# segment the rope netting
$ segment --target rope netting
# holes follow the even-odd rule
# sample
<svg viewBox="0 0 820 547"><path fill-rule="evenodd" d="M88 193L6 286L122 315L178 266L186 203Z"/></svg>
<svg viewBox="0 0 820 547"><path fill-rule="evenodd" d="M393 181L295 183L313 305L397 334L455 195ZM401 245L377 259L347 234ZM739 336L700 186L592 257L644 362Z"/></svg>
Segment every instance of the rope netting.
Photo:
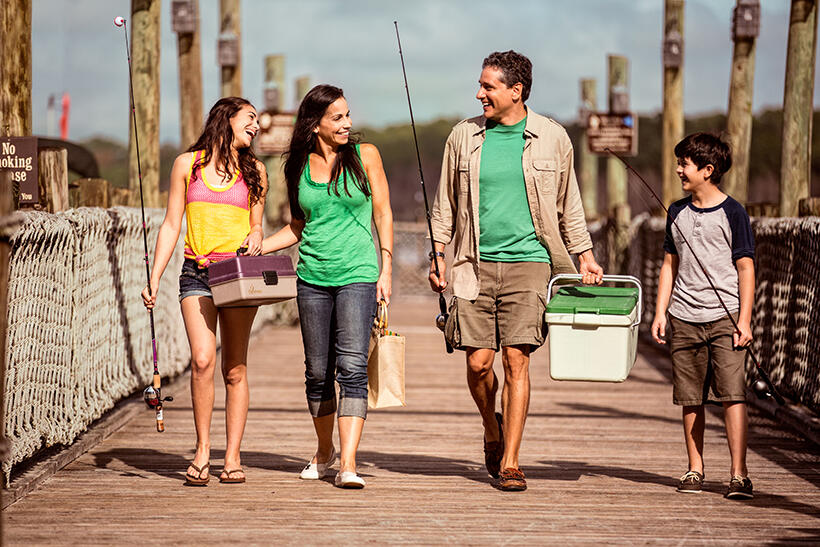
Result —
<svg viewBox="0 0 820 547"><path fill-rule="evenodd" d="M820 414L820 217L751 219L756 242L756 288L752 322L754 338L752 349L782 395ZM644 310L641 328L647 334L654 316L658 277L664 254L662 247L666 219L641 215L632 220L631 243L627 249L628 273L639 278L643 286ZM613 223L601 223L592 233L596 248L614 228ZM757 378L750 361L747 365L747 381L752 384Z"/></svg>

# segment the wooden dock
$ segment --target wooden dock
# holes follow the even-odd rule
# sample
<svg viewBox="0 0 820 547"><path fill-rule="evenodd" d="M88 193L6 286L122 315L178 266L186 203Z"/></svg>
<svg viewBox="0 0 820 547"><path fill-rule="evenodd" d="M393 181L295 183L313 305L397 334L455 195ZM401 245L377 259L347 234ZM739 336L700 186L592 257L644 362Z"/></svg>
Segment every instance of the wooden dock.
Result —
<svg viewBox="0 0 820 547"><path fill-rule="evenodd" d="M243 485L221 485L214 478L207 488L183 488L183 475L193 451L194 437L188 388L179 386L165 412L166 433L155 433L153 413L146 410L113 435L55 475L36 490L4 511L3 537L7 545L144 544L328 545L337 544L743 544L820 543L820 449L765 418L752 412L748 463L757 496L748 502L725 500L729 456L719 414L707 413L705 492L697 495L675 493L677 478L687 469L678 408L672 405L668 358L653 347L644 344L630 378L623 384L561 383L548 380L547 350L535 352L531 368L532 400L520 460L530 488L524 493L505 493L493 488L483 466L481 423L466 386L463 354L446 355L441 334L433 327L434 299L397 299L391 306L393 327L407 337L407 408L370 412L359 452L360 472L369 483L363 491L340 490L327 481L299 481L297 474L315 450L315 440L303 393L303 356L298 328L271 327L252 342L250 361L251 407L243 447L243 463L249 481ZM213 425L212 473L219 474L224 446L223 401L218 389Z"/></svg>

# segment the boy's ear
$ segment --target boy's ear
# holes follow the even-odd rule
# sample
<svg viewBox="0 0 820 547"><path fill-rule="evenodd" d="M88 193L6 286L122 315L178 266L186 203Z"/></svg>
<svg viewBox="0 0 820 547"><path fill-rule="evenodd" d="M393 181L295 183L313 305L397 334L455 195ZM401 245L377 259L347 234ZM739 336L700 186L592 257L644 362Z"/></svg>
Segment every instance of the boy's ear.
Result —
<svg viewBox="0 0 820 547"><path fill-rule="evenodd" d="M711 177L714 171L714 166L711 164L707 164L702 168L704 172L704 179L708 181Z"/></svg>

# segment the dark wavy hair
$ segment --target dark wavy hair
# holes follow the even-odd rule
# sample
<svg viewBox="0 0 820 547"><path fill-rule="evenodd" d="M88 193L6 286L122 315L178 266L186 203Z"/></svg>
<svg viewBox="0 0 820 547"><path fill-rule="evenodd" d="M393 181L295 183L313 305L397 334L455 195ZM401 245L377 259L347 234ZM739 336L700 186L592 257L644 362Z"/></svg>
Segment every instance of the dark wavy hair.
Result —
<svg viewBox="0 0 820 547"><path fill-rule="evenodd" d="M330 85L322 84L314 87L306 94L298 109L289 150L285 153L284 171L292 217L304 221L304 214L298 203L298 191L300 178L309 158L309 154L315 150L317 139L315 130L330 105L337 100L344 97L343 89ZM351 132L349 142L340 146L334 163L331 170L330 181L327 186L329 195L332 188L336 195L340 197L339 180L341 174L344 192L351 197L348 185L348 175L352 178L356 187L369 198L370 192L363 166L355 147L359 140L357 135Z"/></svg>
<svg viewBox="0 0 820 547"><path fill-rule="evenodd" d="M502 74L501 81L510 88L517 83L522 83L522 102L525 102L529 96L532 83L532 62L525 56L512 50L504 52L494 52L484 59L482 69L488 67L493 67L499 69Z"/></svg>
<svg viewBox="0 0 820 547"><path fill-rule="evenodd" d="M701 132L688 135L674 147L675 156L680 159L689 158L699 170L710 164L714 167L709 180L714 184L718 184L723 176L732 166L732 159L730 146L717 135L705 132Z"/></svg>
<svg viewBox="0 0 820 547"><path fill-rule="evenodd" d="M225 97L216 102L209 112L203 131L195 143L188 148L187 152L205 151L194 167L194 169L208 164L214 156L222 163L216 168L230 174L238 169L242 174L249 191L249 199L251 206L262 198L264 191L261 181L261 175L258 169L258 161L251 147L238 149L236 162L231 153L231 145L233 141L233 132L230 121L244 106L254 106L244 98L236 97Z"/></svg>

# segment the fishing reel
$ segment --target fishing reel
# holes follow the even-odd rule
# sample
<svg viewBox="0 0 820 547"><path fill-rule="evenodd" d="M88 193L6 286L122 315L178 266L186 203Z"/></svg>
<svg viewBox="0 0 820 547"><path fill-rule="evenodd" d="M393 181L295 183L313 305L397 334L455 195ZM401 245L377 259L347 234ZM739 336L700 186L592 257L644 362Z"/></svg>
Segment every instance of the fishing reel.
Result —
<svg viewBox="0 0 820 547"><path fill-rule="evenodd" d="M439 313L435 318L435 324L438 329L443 332L444 332L446 321L446 317L443 313Z"/></svg>
<svg viewBox="0 0 820 547"><path fill-rule="evenodd" d="M164 402L172 402L174 397L170 396L162 398L161 393L161 388L154 388L151 384L143 391L143 399L149 409L155 409L160 406Z"/></svg>
<svg viewBox="0 0 820 547"><path fill-rule="evenodd" d="M753 390L758 399L764 400L773 396L771 390L765 381L761 379L756 380L752 387Z"/></svg>

